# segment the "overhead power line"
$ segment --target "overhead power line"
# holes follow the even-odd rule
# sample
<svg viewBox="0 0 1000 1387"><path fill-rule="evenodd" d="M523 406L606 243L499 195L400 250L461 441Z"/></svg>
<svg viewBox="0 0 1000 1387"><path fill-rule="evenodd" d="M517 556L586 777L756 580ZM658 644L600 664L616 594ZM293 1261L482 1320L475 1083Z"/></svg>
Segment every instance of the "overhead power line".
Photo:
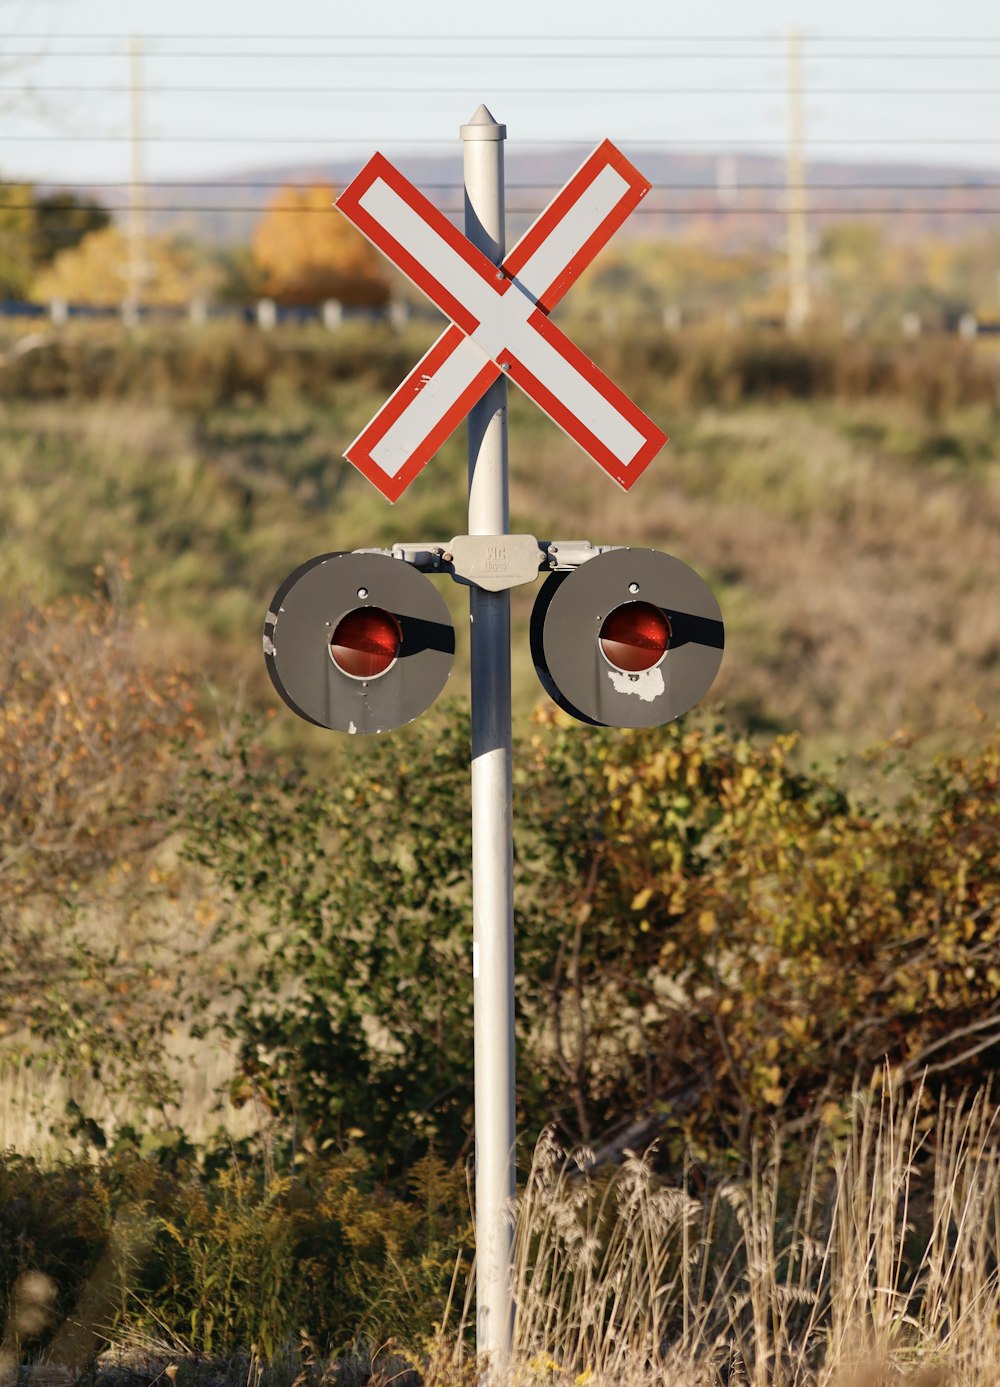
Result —
<svg viewBox="0 0 1000 1387"><path fill-rule="evenodd" d="M939 204L930 206L858 205L831 204L810 206L810 214L845 214L1000 215L1000 207L962 206ZM151 204L128 209L107 209L113 211L126 210L178 214L182 213L269 214L273 212L300 215L328 215L333 207L268 207L261 205ZM652 215L665 216L678 214L719 215L784 215L786 209L780 200L770 205L741 207L728 204L650 206L647 202L633 210L632 216ZM46 217L72 219L79 215L80 209L56 209L45 213ZM0 210L28 210L36 207L35 202L11 203L0 202ZM534 214L539 210L537 205L507 207L508 215ZM456 205L437 209L447 214L460 215L465 207Z"/></svg>
<svg viewBox="0 0 1000 1387"><path fill-rule="evenodd" d="M320 86L284 85L229 85L209 84L195 85L149 84L144 89L147 94L257 95L272 94L316 95L457 95L476 91L482 83L471 83L462 87L377 85L366 84L346 86L330 84ZM488 84L492 93L527 95L649 95L683 97L697 96L776 95L778 84L756 87L679 87L675 85L546 87L544 91L535 86L499 87ZM848 95L857 96L968 96L1000 94L1000 87L921 87L810 87L810 96ZM70 84L0 86L0 93L28 96L35 94L105 94L131 91L129 85L105 84L87 86Z"/></svg>
<svg viewBox="0 0 1000 1387"><path fill-rule="evenodd" d="M785 36L777 32L696 34L630 33L592 34L492 33L345 33L253 33L229 32L166 32L139 34L135 36L142 43L158 41L253 41L404 42L493 41L508 40L546 42L626 42L630 41L731 43L735 42L782 43ZM803 31L801 41L811 43L931 43L1000 41L1000 29L990 34L909 34L900 32L890 35L812 34ZM6 31L0 34L0 39L18 39L40 41L61 38L70 40L119 41L121 34L29 32Z"/></svg>
<svg viewBox="0 0 1000 1387"><path fill-rule="evenodd" d="M313 49L307 52L271 52L244 50L155 50L146 55L155 60L180 58L249 59L253 60L345 58L457 60L483 59L489 61L516 59L519 64L528 61L581 61L597 55L575 52L531 52L517 51L484 53L480 50L453 50L449 52L421 53L410 50L347 50L338 47L323 51ZM825 51L812 57L804 55L803 62L844 60L853 61L930 61L973 60L988 61L998 56L997 50L972 52L933 52L913 53L880 51L865 53L833 52ZM622 51L600 54L602 60L684 61L688 60L761 62L781 59L781 52L687 52L651 53L648 49L640 52ZM126 47L111 49L70 50L66 49L22 50L11 49L0 56L12 58L83 58L128 56Z"/></svg>
<svg viewBox="0 0 1000 1387"><path fill-rule="evenodd" d="M833 183L812 181L801 184L804 189L816 193L839 192L970 192L1000 190L1000 182L896 183L859 182ZM325 176L319 171L312 182L269 181L192 178L153 180L135 185L147 190L174 188L211 191L252 189L294 191L311 189ZM38 180L47 189L80 191L127 189L133 186L129 181L82 181L78 183L55 182ZM676 183L656 181L654 192L690 192L717 191L718 183L713 181ZM740 182L730 194L741 194L749 191L782 193L788 190L788 182ZM506 181L507 191L560 190L563 184L557 180L543 182ZM460 178L444 182L419 182L422 190L449 191L462 189Z"/></svg>
<svg viewBox="0 0 1000 1387"><path fill-rule="evenodd" d="M352 136L210 135L145 135L145 142L188 144L192 143L227 144L367 147L382 144L386 147L454 148L454 141L437 138ZM862 148L894 147L967 147L1000 145L1000 137L973 137L945 138L926 136L895 138L818 138L808 140L809 147ZM741 147L758 150L783 146L783 142L770 138L659 139L619 137L619 143L623 146L682 150L699 148L717 151ZM122 134L90 135L29 134L0 136L0 143L102 143L126 141L131 137ZM556 151L571 148L592 148L602 142L600 136L589 139L530 138L515 141L518 146L541 147Z"/></svg>
<svg viewBox="0 0 1000 1387"><path fill-rule="evenodd" d="M351 58L444 60L450 59L494 61L508 59L543 61L584 61L597 56L583 53L458 52L442 53L354 51L333 48L328 50L295 51L153 50L147 56L153 61L172 59L274 60L341 59ZM980 51L973 53L825 53L804 57L804 63L835 60L914 61L932 60L936 63L953 60L996 60L998 51ZM780 61L780 53L650 53L612 52L600 54L602 61L635 60L670 62L699 59L710 61ZM97 50L0 50L0 59L85 59L127 57L127 48Z"/></svg>

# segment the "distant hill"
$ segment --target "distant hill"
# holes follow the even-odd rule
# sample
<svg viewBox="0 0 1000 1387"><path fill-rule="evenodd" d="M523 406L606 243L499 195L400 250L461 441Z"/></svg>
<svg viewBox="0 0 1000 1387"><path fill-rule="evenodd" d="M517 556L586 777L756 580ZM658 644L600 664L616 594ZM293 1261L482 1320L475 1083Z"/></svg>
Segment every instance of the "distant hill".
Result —
<svg viewBox="0 0 1000 1387"><path fill-rule="evenodd" d="M624 234L635 236L695 236L725 247L778 243L784 235L784 160L748 153L689 154L623 146L652 182L654 187L639 215L631 217ZM1000 172L984 168L891 162L871 163L817 161L808 166L810 221L817 226L838 219L877 216L883 229L902 241L931 234L959 239L987 226L1000 226ZM218 243L247 240L254 221L278 186L324 180L342 188L358 170L360 159L303 164L264 165L206 180L150 186L147 193L152 228L184 230ZM509 238L517 235L579 164L585 152L574 146L507 152ZM461 217L461 153L446 156L387 150L396 164L439 205ZM127 204L124 192L108 197L84 186L80 189L119 211Z"/></svg>

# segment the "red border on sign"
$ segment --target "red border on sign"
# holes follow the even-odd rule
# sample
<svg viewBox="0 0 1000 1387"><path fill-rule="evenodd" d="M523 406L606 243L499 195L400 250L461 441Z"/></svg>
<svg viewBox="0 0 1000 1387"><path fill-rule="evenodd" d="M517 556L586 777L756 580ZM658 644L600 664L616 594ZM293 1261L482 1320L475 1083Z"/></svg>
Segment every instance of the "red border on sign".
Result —
<svg viewBox="0 0 1000 1387"><path fill-rule="evenodd" d="M503 268L515 277L567 214L579 198L606 167L613 167L629 185L629 189L553 281L538 297L536 304L547 312L552 309L650 190L651 184L610 141L604 140L591 154L540 215L503 261Z"/></svg>
<svg viewBox="0 0 1000 1387"><path fill-rule="evenodd" d="M336 201L334 205L443 312L469 335L479 326L479 320L458 300L368 212L361 205L361 199L376 181L383 180L456 253L471 267L496 294L504 294L510 287L510 281L497 277L497 268L455 227L453 223L380 153L376 153Z"/></svg>
<svg viewBox="0 0 1000 1387"><path fill-rule="evenodd" d="M484 357L482 368L411 453L397 474L390 476L375 461L371 453L416 396L464 339L480 326L478 318L359 204L367 191L381 178L498 296L512 289L512 280L604 169L612 166L626 182L627 189L591 235L538 298L528 323L641 434L643 444L629 463L623 463L510 351L497 355L510 363L509 375L529 397L624 489L628 491L667 440L666 434L568 338L548 319L548 313L648 192L652 185L610 141L603 141L585 161L505 259L501 278L495 266L421 193L380 153L376 152L336 202L336 207L442 311L453 321L344 454L390 502L394 502L501 373L494 361Z"/></svg>
<svg viewBox="0 0 1000 1387"><path fill-rule="evenodd" d="M389 475L372 457L372 451L431 377L466 338L461 328L452 323L414 368L374 418L343 454L390 502L395 502L417 474L447 439L500 374L500 370L489 358L483 357L483 367L470 384L412 452L403 467L394 475Z"/></svg>
<svg viewBox="0 0 1000 1387"><path fill-rule="evenodd" d="M668 440L668 436L564 334L549 319L544 311L536 310L527 321L571 366L603 395L608 401L644 437L645 443L628 463L624 463L604 444L510 351L504 358L510 361L509 376L562 430L580 446L625 490L629 489Z"/></svg>

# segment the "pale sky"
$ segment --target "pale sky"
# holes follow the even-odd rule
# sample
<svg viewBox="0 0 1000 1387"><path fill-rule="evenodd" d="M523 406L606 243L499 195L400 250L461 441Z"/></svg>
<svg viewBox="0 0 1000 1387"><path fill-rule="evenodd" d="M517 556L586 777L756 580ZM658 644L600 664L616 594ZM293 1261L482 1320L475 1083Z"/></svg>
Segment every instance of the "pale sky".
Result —
<svg viewBox="0 0 1000 1387"><path fill-rule="evenodd" d="M337 158L418 145L458 152L457 127L483 99L508 127L509 143L578 141L587 147L606 135L630 149L646 141L680 148L783 151L787 125L785 35L792 26L802 32L807 156L1000 167L1000 6L970 0L813 3L723 0L698 6L638 0L610 5L569 0L512 0L488 7L448 0L418 6L407 0L349 5L316 1L159 0L0 0L1 176L88 182L129 179L129 36L142 39L144 174L151 181Z"/></svg>

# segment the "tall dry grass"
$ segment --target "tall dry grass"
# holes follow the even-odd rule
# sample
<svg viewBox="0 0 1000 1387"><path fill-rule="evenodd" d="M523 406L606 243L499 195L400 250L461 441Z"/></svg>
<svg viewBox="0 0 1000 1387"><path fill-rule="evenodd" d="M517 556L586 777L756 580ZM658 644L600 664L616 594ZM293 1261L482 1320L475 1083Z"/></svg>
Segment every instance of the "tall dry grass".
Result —
<svg viewBox="0 0 1000 1387"><path fill-rule="evenodd" d="M620 1167L600 1166L588 1149L565 1153L547 1131L538 1142L521 1195L511 1210L515 1238L513 1354L506 1372L489 1374L493 1387L724 1387L992 1387L1000 1382L1000 1122L988 1091L928 1108L924 1092L903 1087L886 1079L852 1098L812 1136L778 1132L740 1177L719 1178L692 1159L679 1185L657 1176L653 1152L627 1154ZM185 1383L230 1387L251 1380L259 1387L475 1387L487 1367L470 1350L471 1304L467 1301L420 1354L396 1343L358 1345L356 1353L330 1358L288 1322L286 1347L264 1360L257 1345L228 1360L202 1358L174 1337L153 1341L119 1324L118 1341L99 1357L88 1379L109 1387L139 1387L183 1373ZM31 1381L50 1383L51 1353L28 1372ZM0 1381L12 1365L9 1328L0 1352ZM77 1307L70 1320L85 1327L86 1315ZM331 1340L349 1327L330 1325Z"/></svg>
<svg viewBox="0 0 1000 1387"><path fill-rule="evenodd" d="M993 1387L1000 1382L1000 1141L995 1112L986 1092L927 1111L924 1095L887 1082L853 1097L840 1123L815 1134L800 1178L802 1153L777 1134L770 1149L757 1151L749 1174L695 1193L695 1167L681 1188L665 1184L655 1175L650 1153L629 1154L616 1172L596 1166L589 1150L565 1154L547 1132L537 1145L524 1191L516 1204L515 1322L510 1381L594 1386L669 1382L674 1387L711 1387L723 1383L760 1387ZM464 1360L458 1342L447 1361L457 1369Z"/></svg>

